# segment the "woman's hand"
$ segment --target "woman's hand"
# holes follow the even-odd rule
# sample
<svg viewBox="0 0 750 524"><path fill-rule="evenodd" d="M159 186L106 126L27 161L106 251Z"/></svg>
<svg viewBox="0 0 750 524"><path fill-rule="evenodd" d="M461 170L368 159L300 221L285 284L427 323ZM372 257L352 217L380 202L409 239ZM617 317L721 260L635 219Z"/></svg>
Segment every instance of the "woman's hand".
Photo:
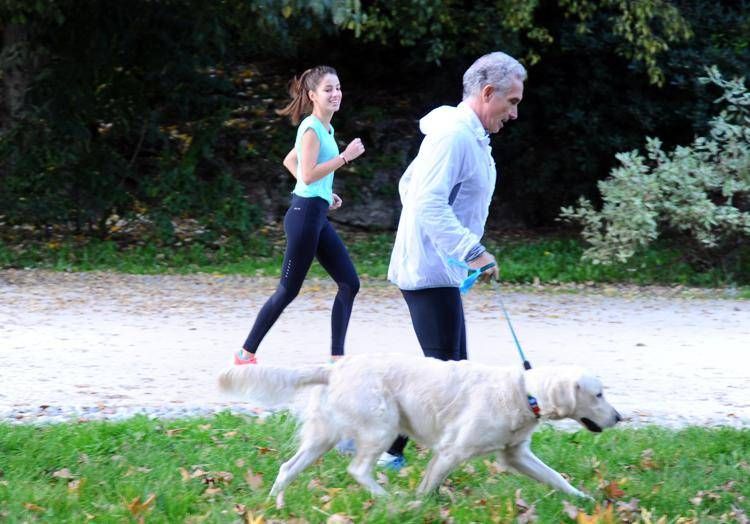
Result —
<svg viewBox="0 0 750 524"><path fill-rule="evenodd" d="M341 198L336 194L334 193L332 194L333 198L333 202L329 207L329 211L334 211L341 207L343 202Z"/></svg>
<svg viewBox="0 0 750 524"><path fill-rule="evenodd" d="M364 146L359 138L354 138L347 146L343 153L344 158L347 163L352 161L357 158L363 154L365 150Z"/></svg>

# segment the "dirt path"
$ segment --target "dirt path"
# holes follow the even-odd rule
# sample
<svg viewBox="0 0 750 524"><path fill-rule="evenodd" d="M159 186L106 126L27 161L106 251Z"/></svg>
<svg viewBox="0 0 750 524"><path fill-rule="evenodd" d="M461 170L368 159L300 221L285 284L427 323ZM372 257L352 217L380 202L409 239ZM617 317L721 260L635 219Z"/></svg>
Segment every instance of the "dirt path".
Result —
<svg viewBox="0 0 750 524"><path fill-rule="evenodd" d="M243 341L257 310L276 285L274 280L212 275L176 276L136 276L102 273L56 273L41 271L0 271L0 417L23 421L97 413L107 417L143 409L157 414L205 412L237 404L216 392L215 377ZM750 302L700 293L695 298L670 289L583 289L573 294L520 288L507 290L503 297L523 347L533 364L582 364L603 378L610 401L631 419L631 424L656 423L673 426L688 424L722 424L750 427ZM288 364L327 361L330 331L328 310L335 291L330 283L310 281L267 337L258 354L263 363ZM400 352L420 354L404 302L395 287L381 283L365 284L355 305L347 343L348 353ZM465 299L471 360L498 365L520 365L515 348L491 290L476 290Z"/></svg>

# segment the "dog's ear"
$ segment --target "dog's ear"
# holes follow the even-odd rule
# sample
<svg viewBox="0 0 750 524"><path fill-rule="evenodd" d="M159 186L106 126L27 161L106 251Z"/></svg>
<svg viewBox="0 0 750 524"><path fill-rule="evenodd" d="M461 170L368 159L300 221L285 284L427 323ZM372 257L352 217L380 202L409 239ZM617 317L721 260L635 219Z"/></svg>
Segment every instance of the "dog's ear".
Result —
<svg viewBox="0 0 750 524"><path fill-rule="evenodd" d="M575 410L576 404L577 390L581 388L575 377L564 376L560 378L552 383L549 392L550 409L555 412L558 417L563 418L570 416Z"/></svg>

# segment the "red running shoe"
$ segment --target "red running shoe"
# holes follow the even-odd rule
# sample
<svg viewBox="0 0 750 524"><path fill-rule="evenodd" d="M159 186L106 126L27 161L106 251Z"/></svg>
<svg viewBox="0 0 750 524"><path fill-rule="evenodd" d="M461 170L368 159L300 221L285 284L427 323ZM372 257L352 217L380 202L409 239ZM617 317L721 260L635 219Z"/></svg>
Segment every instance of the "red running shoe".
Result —
<svg viewBox="0 0 750 524"><path fill-rule="evenodd" d="M234 364L237 365L258 364L257 359L254 354L250 354L250 357L246 359L241 358L242 350L241 350L234 354Z"/></svg>

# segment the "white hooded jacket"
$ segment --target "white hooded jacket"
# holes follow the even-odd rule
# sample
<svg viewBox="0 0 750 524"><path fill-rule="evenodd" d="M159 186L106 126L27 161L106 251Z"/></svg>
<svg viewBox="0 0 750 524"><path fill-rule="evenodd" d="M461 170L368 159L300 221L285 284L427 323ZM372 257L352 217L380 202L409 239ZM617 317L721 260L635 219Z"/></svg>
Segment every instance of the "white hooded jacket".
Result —
<svg viewBox="0 0 750 524"><path fill-rule="evenodd" d="M467 274L466 269L450 263L450 259L463 261L471 250L479 245L483 233L496 180L496 171L488 136L476 114L465 102L455 107L445 105L435 109L420 120L420 129L425 136L417 156L407 168L399 183L399 191L403 207L388 272L388 279L402 289L411 290L438 287L458 287Z"/></svg>

